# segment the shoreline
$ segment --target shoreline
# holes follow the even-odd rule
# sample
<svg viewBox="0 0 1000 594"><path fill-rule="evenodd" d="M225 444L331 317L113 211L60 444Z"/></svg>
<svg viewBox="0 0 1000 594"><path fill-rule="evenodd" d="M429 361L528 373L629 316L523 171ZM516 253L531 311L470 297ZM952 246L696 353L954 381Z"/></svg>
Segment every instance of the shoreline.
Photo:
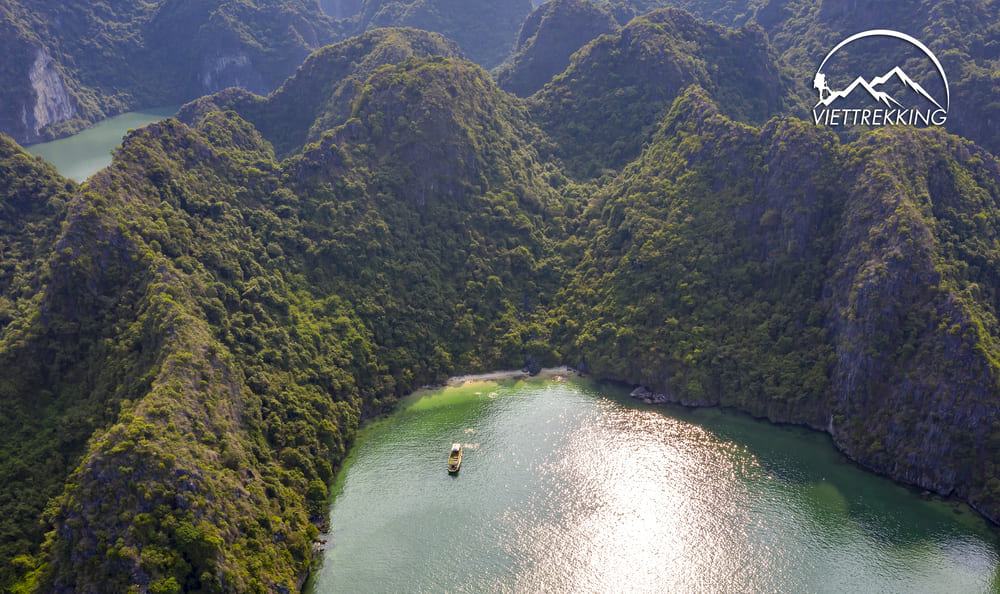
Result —
<svg viewBox="0 0 1000 594"><path fill-rule="evenodd" d="M444 382L444 386L455 386L470 383L506 380L518 380L530 378L555 378L563 376L582 376L580 372L567 366L558 366L560 367L544 368L533 374L526 369L514 370L502 370L480 374L472 374L450 377Z"/></svg>

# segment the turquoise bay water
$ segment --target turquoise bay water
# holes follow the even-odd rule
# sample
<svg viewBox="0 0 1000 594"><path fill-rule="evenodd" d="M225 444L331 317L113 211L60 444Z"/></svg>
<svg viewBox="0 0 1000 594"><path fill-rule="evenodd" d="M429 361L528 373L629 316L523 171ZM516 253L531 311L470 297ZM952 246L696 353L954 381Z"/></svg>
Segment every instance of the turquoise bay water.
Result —
<svg viewBox="0 0 1000 594"><path fill-rule="evenodd" d="M923 498L911 490L857 468L836 451L827 436L799 428L773 425L719 409L692 410L639 405L618 388L574 379L564 382L540 380L472 383L414 395L398 412L363 429L334 486L324 560L306 590L314 592L989 592L1000 588L1000 549L995 529L966 506ZM454 441L466 443L463 464L457 476L446 473L446 456Z"/></svg>
<svg viewBox="0 0 1000 594"><path fill-rule="evenodd" d="M54 165L62 176L81 182L111 163L111 150L120 145L123 137L129 129L135 129L171 116L176 113L178 106L172 106L130 112L100 122L92 127L70 137L25 147L28 152L41 156Z"/></svg>

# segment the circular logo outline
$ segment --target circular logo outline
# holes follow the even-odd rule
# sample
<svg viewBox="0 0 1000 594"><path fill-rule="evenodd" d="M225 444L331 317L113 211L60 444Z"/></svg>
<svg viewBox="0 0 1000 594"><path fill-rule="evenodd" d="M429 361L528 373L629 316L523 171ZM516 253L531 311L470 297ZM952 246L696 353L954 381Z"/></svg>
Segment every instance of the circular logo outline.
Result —
<svg viewBox="0 0 1000 594"><path fill-rule="evenodd" d="M944 83L946 94L946 105L945 112L950 111L950 86L944 70L940 62L930 49L919 40L907 34L893 30L885 29L872 29L855 34L843 40L830 51L821 63L816 72L817 74L821 73L823 68L829 59L839 50L850 43L860 39L874 36L889 37L905 41L918 48L930 59L937 69Z"/></svg>

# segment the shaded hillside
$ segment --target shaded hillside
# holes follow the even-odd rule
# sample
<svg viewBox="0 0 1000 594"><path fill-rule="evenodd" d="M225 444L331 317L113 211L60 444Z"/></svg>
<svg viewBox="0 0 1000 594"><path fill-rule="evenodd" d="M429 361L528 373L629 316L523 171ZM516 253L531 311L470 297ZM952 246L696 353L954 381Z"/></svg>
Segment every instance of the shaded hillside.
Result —
<svg viewBox="0 0 1000 594"><path fill-rule="evenodd" d="M360 12L362 5L362 0L319 0L320 7L326 14L335 19L348 19L355 16Z"/></svg>
<svg viewBox="0 0 1000 594"><path fill-rule="evenodd" d="M495 72L495 76L500 87L519 96L531 95L568 66L573 53L600 35L616 32L619 28L613 16L605 8L585 0L551 0L535 10L525 21L521 28L513 56Z"/></svg>
<svg viewBox="0 0 1000 594"><path fill-rule="evenodd" d="M23 343L27 323L23 309L30 304L38 311L38 292L50 276L45 262L55 250L61 222L67 214L67 204L76 190L75 184L58 176L52 167L24 152L6 136L0 136L0 354L0 363L5 371L0 377L0 424L4 429L0 438L0 484L4 485L0 502L0 588L10 583L17 556L37 550L46 529L37 521L47 500L61 492L62 480L79 455L95 426L73 406L78 394L56 394L46 384L45 377L49 372L73 365L68 356L82 357L82 352L68 345L65 359L57 361L52 344L30 350ZM57 327L44 340L54 344L63 336ZM9 373L15 369L24 369L19 374Z"/></svg>
<svg viewBox="0 0 1000 594"><path fill-rule="evenodd" d="M438 35L410 29L378 29L324 48L312 54L279 89L266 98L238 89L228 89L221 93L202 98L184 107L177 116L189 123L201 115L218 110L233 110L256 127L274 146L279 155L286 156L301 149L306 143L318 140L322 133L344 123L351 115L352 103L357 92L376 69L387 64L396 64L410 57L438 55L458 58L459 51L456 45Z"/></svg>
<svg viewBox="0 0 1000 594"><path fill-rule="evenodd" d="M360 31L381 27L411 27L439 33L457 42L468 59L490 69L499 64L509 55L522 22L532 9L531 0L478 0L473 2L454 0L365 0L356 19Z"/></svg>
<svg viewBox="0 0 1000 594"><path fill-rule="evenodd" d="M708 21L727 27L741 27L753 19L755 9L765 2L765 0L627 0L622 2L609 2L619 11L636 15L642 15L657 9L668 8L679 8L691 13L701 20Z"/></svg>
<svg viewBox="0 0 1000 594"><path fill-rule="evenodd" d="M637 156L678 93L690 84L699 83L731 118L758 124L790 109L796 83L785 74L762 29L753 25L734 31L701 22L685 12L668 8L633 20L616 35L598 38L574 55L569 67L533 97L532 111L539 124L558 145L558 153L572 173L585 177L600 175L602 170L618 168Z"/></svg>
<svg viewBox="0 0 1000 594"><path fill-rule="evenodd" d="M940 60L951 85L951 108L945 128L950 132L971 139L995 154L1000 151L1000 85L994 75L1000 67L1000 25L995 17L1000 11L1000 2L993 0L945 1L911 0L895 3L859 3L847 0L826 0L819 2L804 0L770 0L756 13L756 21L766 29L773 45L796 71L800 80L810 83L819 63L834 46L849 35L865 30L885 28L905 32L926 44ZM861 75L869 77L883 74L896 65L903 66L909 75L935 84L938 77L929 61L907 44L894 41L865 40L843 54L843 61L832 65L831 73L844 84ZM816 102L816 94L810 87L801 91L810 105Z"/></svg>
<svg viewBox="0 0 1000 594"><path fill-rule="evenodd" d="M833 361L822 291L843 215L843 201L838 184L840 157L835 136L798 120L773 120L759 130L727 119L699 88L679 96L645 151L595 197L583 224L591 232L575 238L581 257L552 317L572 326L554 329L553 341L560 345L569 337L574 345L564 347L596 374L648 385L686 403L735 405L756 415L823 426L830 396L829 368Z"/></svg>
<svg viewBox="0 0 1000 594"><path fill-rule="evenodd" d="M0 92L0 130L25 143L52 138L77 130L91 122L138 107L176 104L234 85L260 93L276 88L309 53L339 36L334 22L322 14L315 2L296 0L241 2L226 0L160 0L148 3L121 2L91 3L10 0L0 7L0 44L4 85Z"/></svg>
<svg viewBox="0 0 1000 594"><path fill-rule="evenodd" d="M345 19L338 21L326 15L314 0L255 0L251 2L228 0L159 0L144 3L116 2L96 4L46 1L32 4L19 0L11 0L0 6L0 72L6 82L0 89L0 130L24 144L64 136L99 120L134 108L178 104L233 86L261 95L274 90L312 51L349 35L380 27L403 26L438 32L457 41L469 58L490 68L507 58L522 22L532 8L529 1L486 2L474 5L444 1L339 3L324 3L326 9Z"/></svg>

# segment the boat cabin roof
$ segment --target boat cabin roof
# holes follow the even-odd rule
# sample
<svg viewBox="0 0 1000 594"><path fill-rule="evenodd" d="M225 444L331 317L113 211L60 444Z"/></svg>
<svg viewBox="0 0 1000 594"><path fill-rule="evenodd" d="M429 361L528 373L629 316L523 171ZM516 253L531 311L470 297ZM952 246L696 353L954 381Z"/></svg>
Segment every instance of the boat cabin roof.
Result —
<svg viewBox="0 0 1000 594"><path fill-rule="evenodd" d="M461 448L461 444L459 443L454 443L452 446L452 451L455 452L459 451Z"/></svg>

